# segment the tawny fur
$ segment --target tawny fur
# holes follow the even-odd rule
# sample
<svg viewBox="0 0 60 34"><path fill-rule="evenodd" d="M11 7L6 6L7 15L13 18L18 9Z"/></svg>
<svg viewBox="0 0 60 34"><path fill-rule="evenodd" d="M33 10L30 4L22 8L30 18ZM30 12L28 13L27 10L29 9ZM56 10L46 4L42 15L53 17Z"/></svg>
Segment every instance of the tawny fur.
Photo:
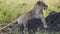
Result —
<svg viewBox="0 0 60 34"><path fill-rule="evenodd" d="M36 3L33 9L29 12L21 16L17 19L19 25L23 24L24 28L24 30L25 34L26 34L26 33L28 30L27 31L28 27L26 26L29 26L25 24L29 23L27 21L32 18L34 17L38 19L41 18L41 20L45 29L47 26L46 22L43 15L43 10L46 9L47 9L47 5L44 3L39 1L39 2Z"/></svg>

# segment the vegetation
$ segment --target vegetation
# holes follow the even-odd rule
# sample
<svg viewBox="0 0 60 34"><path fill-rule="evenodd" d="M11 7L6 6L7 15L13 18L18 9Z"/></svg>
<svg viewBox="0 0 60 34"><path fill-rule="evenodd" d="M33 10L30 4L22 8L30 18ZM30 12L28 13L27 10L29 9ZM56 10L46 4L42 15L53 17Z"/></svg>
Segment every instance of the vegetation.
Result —
<svg viewBox="0 0 60 34"><path fill-rule="evenodd" d="M12 21L15 19L19 16L27 12L26 12L31 10L35 2L33 1L33 2L31 1L24 0L23 2L22 0L0 0L0 23L8 23ZM32 2L32 4L30 2ZM34 2L34 3L33 3Z"/></svg>
<svg viewBox="0 0 60 34"><path fill-rule="evenodd" d="M38 0L0 0L0 23L8 23L12 21L18 17L19 16L31 10L37 1ZM45 10L44 13L45 18L51 10L54 10L58 12L60 11L59 8L60 10L60 3L59 5L60 1L60 0L43 0L48 6L48 10Z"/></svg>
<svg viewBox="0 0 60 34"><path fill-rule="evenodd" d="M17 18L18 18L18 16L22 15L30 11L34 6L37 1L38 0L0 0L0 23L2 24L6 24L12 21ZM43 2L44 2L48 5L48 9L46 10L44 10L44 16L46 17L48 15L51 10L56 10L54 11L60 12L60 0L43 0Z"/></svg>

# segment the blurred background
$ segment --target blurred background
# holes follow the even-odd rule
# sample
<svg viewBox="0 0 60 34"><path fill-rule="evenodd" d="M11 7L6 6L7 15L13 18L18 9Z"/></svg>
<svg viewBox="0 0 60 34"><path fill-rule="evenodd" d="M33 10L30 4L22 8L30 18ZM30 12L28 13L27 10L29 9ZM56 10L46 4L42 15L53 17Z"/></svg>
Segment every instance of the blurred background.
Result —
<svg viewBox="0 0 60 34"><path fill-rule="evenodd" d="M8 23L12 21L18 17L19 16L24 14L25 13L29 12L34 6L38 0L0 0L0 23ZM44 16L46 17L51 10L53 10L59 12L60 10L60 0L44 0L42 1L48 5L48 9L46 10L44 10Z"/></svg>
<svg viewBox="0 0 60 34"><path fill-rule="evenodd" d="M18 16L22 15L30 11L31 9L32 11L32 9L38 0L0 0L0 24L7 24L18 18ZM60 12L60 0L44 0L42 1L48 5L48 9L43 11L44 13L45 18L49 13L50 12L53 10L57 12Z"/></svg>

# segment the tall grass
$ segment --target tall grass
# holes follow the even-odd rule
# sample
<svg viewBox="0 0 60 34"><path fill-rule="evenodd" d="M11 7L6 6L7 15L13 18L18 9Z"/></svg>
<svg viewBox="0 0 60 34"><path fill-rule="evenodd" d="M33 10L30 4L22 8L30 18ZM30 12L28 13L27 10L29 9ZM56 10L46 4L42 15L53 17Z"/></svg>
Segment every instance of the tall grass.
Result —
<svg viewBox="0 0 60 34"><path fill-rule="evenodd" d="M17 18L18 18L18 16L22 15L30 11L33 7L37 1L38 0L0 0L0 23L5 24L10 22ZM46 17L52 9L53 10L54 10L58 12L60 11L60 0L42 0L48 5L48 9L46 10L44 10L44 16ZM19 32L17 28L15 31L16 33L14 34L18 34ZM53 33L52 31L52 34L60 34L60 32L57 32ZM39 32L39 34L42 34L42 32ZM48 34L46 31L44 34ZM38 34L38 33L37 32L37 34Z"/></svg>

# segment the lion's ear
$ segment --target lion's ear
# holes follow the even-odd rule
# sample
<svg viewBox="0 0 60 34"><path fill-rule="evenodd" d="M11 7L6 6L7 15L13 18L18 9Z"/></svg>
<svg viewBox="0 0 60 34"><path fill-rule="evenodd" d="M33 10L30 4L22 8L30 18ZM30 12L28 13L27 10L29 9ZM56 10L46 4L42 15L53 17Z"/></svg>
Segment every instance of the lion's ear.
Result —
<svg viewBox="0 0 60 34"><path fill-rule="evenodd" d="M37 4L40 4L42 2L38 1Z"/></svg>
<svg viewBox="0 0 60 34"><path fill-rule="evenodd" d="M43 4L43 1L38 1L37 3L38 5Z"/></svg>
<svg viewBox="0 0 60 34"><path fill-rule="evenodd" d="M42 0L37 0L42 2L44 1Z"/></svg>

